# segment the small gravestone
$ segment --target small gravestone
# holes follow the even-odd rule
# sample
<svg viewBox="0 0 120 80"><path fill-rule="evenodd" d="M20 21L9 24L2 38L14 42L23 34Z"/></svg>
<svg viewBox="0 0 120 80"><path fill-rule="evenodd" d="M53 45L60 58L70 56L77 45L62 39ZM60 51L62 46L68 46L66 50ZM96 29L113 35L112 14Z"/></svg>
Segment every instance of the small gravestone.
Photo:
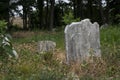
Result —
<svg viewBox="0 0 120 80"><path fill-rule="evenodd" d="M38 44L38 52L42 53L43 52L47 52L52 51L52 53L55 49L56 45L56 43L52 41L39 41Z"/></svg>
<svg viewBox="0 0 120 80"><path fill-rule="evenodd" d="M65 37L66 49L66 53L67 63L76 62L81 62L85 60L89 59L90 56L94 56L99 57L101 56L100 45L99 26L97 22L96 22L92 24L89 19L84 19L86 20L82 20L81 22L74 22L71 24L66 26L65 31Z"/></svg>
<svg viewBox="0 0 120 80"><path fill-rule="evenodd" d="M100 29L108 28L108 24L106 23L102 25L101 25Z"/></svg>

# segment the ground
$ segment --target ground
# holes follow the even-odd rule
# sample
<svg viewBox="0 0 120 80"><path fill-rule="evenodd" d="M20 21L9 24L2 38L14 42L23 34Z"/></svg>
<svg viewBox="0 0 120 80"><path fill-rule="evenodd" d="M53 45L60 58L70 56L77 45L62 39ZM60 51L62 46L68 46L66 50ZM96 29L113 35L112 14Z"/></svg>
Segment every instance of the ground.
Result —
<svg viewBox="0 0 120 80"><path fill-rule="evenodd" d="M0 62L0 79L3 80L75 80L73 79L77 77L81 80L119 80L120 76L120 36L119 38L120 32L120 27L118 27L114 26L114 27L103 29L101 31L101 43L102 57L100 58L93 58L93 62L73 63L75 64L67 65L65 62L66 59L65 54L64 34L64 31L51 32L45 31L22 31L12 32L11 34L13 38L12 43L13 41L13 45L18 53L19 57L17 60L11 59L4 63ZM37 42L41 40L51 40L56 42L57 44L56 50L54 52L50 52L42 54L38 53L37 50Z"/></svg>

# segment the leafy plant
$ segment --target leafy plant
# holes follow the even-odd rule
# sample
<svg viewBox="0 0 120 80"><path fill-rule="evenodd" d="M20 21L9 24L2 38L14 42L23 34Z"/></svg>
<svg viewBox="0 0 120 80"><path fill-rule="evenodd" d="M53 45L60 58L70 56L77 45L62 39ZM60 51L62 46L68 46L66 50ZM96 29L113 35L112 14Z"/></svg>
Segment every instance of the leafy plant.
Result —
<svg viewBox="0 0 120 80"><path fill-rule="evenodd" d="M64 15L63 17L63 21L66 25L71 23L74 22L80 21L80 18L76 18L75 20L72 12L68 12L70 13Z"/></svg>
<svg viewBox="0 0 120 80"><path fill-rule="evenodd" d="M0 21L0 60L2 60L9 57L13 57L17 58L18 57L17 53L13 47L10 39L10 35L6 34L5 35L6 24L8 24L4 21Z"/></svg>
<svg viewBox="0 0 120 80"><path fill-rule="evenodd" d="M7 27L6 28L7 22L3 21L0 21L0 33L3 33L1 34L5 33L5 30Z"/></svg>

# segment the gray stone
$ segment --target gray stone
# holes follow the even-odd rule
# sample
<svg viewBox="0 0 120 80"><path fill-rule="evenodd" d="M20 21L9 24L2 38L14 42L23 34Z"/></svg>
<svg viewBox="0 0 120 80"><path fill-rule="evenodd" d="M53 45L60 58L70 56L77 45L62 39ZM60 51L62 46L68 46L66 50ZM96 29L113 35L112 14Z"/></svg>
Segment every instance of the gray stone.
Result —
<svg viewBox="0 0 120 80"><path fill-rule="evenodd" d="M65 37L66 49L66 53L67 63L74 62L80 62L89 58L91 55L94 56L100 57L101 56L100 45L99 30L99 26L97 22L96 22L92 24L89 19L84 19L86 20L82 20L81 22L74 22L69 25L66 26L65 31Z"/></svg>
<svg viewBox="0 0 120 80"><path fill-rule="evenodd" d="M52 41L39 41L38 44L38 52L43 53L41 52L45 52L54 51L56 46L56 43Z"/></svg>
<svg viewBox="0 0 120 80"><path fill-rule="evenodd" d="M101 25L100 29L108 28L109 25L106 23L102 25Z"/></svg>

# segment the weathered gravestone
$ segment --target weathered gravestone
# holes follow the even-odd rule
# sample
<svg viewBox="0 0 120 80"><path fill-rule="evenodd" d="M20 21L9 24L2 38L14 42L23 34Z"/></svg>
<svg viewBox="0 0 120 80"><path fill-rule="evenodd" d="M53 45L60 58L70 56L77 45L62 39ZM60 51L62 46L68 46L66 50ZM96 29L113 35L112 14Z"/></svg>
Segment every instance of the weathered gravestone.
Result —
<svg viewBox="0 0 120 80"><path fill-rule="evenodd" d="M39 41L38 44L38 52L42 53L43 52L47 52L52 51L52 53L55 49L56 45L56 43L52 41Z"/></svg>
<svg viewBox="0 0 120 80"><path fill-rule="evenodd" d="M96 22L92 24L89 19L85 19L85 20L80 21L82 22L74 22L71 24L66 26L65 30L65 34L66 52L67 63L76 62L81 62L85 60L88 60L90 56L94 56L99 57L101 56L100 45L99 26L97 22Z"/></svg>

